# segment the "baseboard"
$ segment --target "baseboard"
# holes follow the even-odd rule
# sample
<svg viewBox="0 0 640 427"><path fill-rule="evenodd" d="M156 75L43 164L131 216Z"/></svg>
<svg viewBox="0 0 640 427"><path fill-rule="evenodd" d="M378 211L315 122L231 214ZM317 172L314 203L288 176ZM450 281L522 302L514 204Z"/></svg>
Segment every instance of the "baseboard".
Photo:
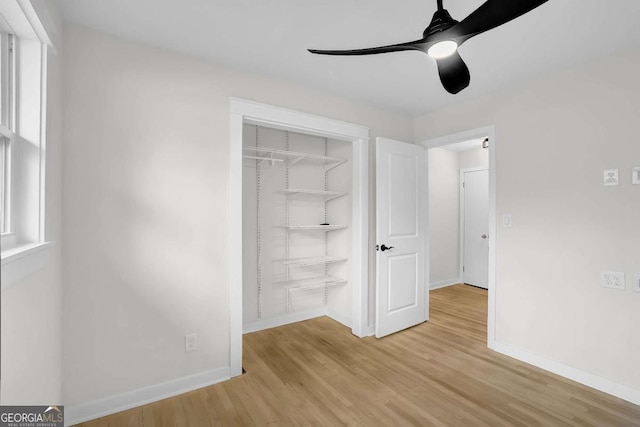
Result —
<svg viewBox="0 0 640 427"><path fill-rule="evenodd" d="M438 289L450 286L461 283L459 278L455 278L453 279L449 279L441 281L435 282L430 283L429 289L432 290Z"/></svg>
<svg viewBox="0 0 640 427"><path fill-rule="evenodd" d="M75 405L65 406L65 426L77 424L119 412L191 391L230 379L230 367L224 367L180 378L101 399Z"/></svg>
<svg viewBox="0 0 640 427"><path fill-rule="evenodd" d="M592 388L614 396L635 404L640 406L640 390L616 382L563 364L532 353L527 350L508 344L497 342L493 342L493 349L498 352L511 357L572 380Z"/></svg>
<svg viewBox="0 0 640 427"><path fill-rule="evenodd" d="M351 316L344 316L338 313L328 309L326 311L326 316L340 323L350 329L352 328L351 320Z"/></svg>
<svg viewBox="0 0 640 427"><path fill-rule="evenodd" d="M306 320L324 316L328 313L325 307L315 309L301 312L292 313L274 318L260 320L249 324L243 325L243 334L264 330Z"/></svg>

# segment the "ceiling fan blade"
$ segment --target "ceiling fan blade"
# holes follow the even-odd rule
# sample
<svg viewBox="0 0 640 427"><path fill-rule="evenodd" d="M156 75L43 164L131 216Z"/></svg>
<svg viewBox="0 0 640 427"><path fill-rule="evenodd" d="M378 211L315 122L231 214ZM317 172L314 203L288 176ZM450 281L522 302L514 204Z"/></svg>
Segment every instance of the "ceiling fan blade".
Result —
<svg viewBox="0 0 640 427"><path fill-rule="evenodd" d="M459 45L468 39L482 33L499 26L519 17L543 4L549 0L488 0L459 23L449 30L454 38L458 40Z"/></svg>
<svg viewBox="0 0 640 427"><path fill-rule="evenodd" d="M468 86L470 82L470 75L468 67L457 52L447 57L436 60L440 79L445 89L452 94L457 94Z"/></svg>
<svg viewBox="0 0 640 427"><path fill-rule="evenodd" d="M389 45L378 47L360 49L350 50L326 50L308 49L308 51L315 54L328 55L367 55L384 53L413 50L425 51L425 41L423 39L400 44Z"/></svg>

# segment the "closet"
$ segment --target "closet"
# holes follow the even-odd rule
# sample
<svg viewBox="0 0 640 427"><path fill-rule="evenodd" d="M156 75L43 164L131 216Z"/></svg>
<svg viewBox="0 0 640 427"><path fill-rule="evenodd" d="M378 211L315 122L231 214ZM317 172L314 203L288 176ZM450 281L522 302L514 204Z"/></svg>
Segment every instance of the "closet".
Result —
<svg viewBox="0 0 640 427"><path fill-rule="evenodd" d="M351 213L352 205L352 150L351 143L334 139L245 124L243 131L243 331L249 332L325 315L350 326L352 311Z"/></svg>

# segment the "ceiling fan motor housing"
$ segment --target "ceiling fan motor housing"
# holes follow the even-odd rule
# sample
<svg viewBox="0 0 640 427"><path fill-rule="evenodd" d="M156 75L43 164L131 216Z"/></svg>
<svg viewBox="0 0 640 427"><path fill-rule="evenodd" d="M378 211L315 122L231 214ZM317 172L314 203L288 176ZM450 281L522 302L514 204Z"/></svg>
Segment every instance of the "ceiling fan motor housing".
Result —
<svg viewBox="0 0 640 427"><path fill-rule="evenodd" d="M429 26L425 29L423 33L423 37L426 38L433 35L444 31L452 27L458 23L458 21L454 20L446 9L442 9L435 12Z"/></svg>

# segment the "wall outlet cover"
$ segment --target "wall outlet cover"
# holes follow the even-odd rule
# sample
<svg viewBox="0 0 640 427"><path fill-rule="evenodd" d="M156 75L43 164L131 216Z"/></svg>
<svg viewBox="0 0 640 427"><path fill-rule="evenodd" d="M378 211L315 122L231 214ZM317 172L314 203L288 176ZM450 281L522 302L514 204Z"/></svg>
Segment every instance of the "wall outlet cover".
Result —
<svg viewBox="0 0 640 427"><path fill-rule="evenodd" d="M189 334L185 335L185 351L188 352L196 351L198 348L198 335L195 333L191 334Z"/></svg>
<svg viewBox="0 0 640 427"><path fill-rule="evenodd" d="M625 272L605 271L600 271L600 282L601 286L614 289L623 290L626 288L625 281Z"/></svg>
<svg viewBox="0 0 640 427"><path fill-rule="evenodd" d="M634 292L640 292L640 274L634 274L633 277L633 283L632 287Z"/></svg>
<svg viewBox="0 0 640 427"><path fill-rule="evenodd" d="M607 186L615 186L619 185L619 170L617 169L605 169L604 172L604 185Z"/></svg>

